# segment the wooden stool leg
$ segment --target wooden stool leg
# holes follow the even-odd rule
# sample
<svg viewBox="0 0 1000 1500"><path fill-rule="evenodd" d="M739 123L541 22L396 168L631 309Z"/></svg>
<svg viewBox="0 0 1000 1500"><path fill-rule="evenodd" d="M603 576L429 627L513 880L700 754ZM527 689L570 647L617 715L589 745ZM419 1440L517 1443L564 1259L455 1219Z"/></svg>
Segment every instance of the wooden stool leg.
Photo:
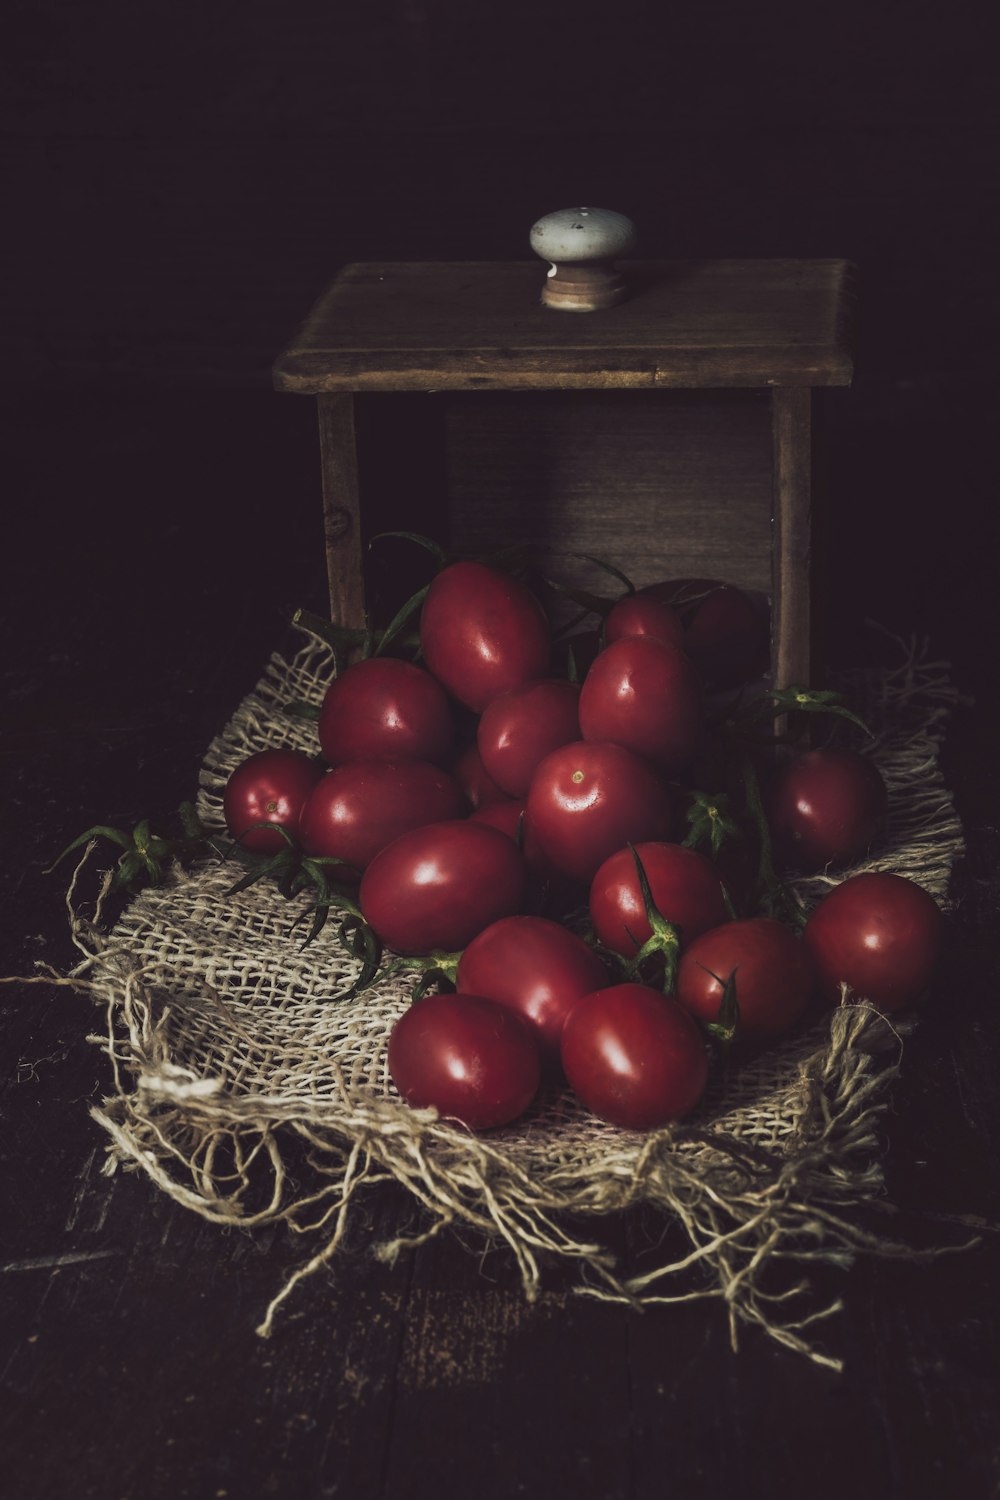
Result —
<svg viewBox="0 0 1000 1500"><path fill-rule="evenodd" d="M351 393L319 395L318 405L324 524L331 620L344 626L363 628L365 623L365 606L354 397Z"/></svg>
<svg viewBox="0 0 1000 1500"><path fill-rule="evenodd" d="M773 470L772 600L772 658L775 688L809 683L810 667L811 425L812 391L807 387L787 387L772 390Z"/></svg>

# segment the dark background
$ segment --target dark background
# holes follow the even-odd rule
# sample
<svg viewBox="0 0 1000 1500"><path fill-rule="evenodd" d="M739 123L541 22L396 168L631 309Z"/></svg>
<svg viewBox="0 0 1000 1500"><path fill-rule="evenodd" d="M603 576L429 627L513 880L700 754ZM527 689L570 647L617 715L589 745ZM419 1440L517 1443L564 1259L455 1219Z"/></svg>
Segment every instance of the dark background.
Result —
<svg viewBox="0 0 1000 1500"><path fill-rule="evenodd" d="M822 567L835 661L867 652L866 615L903 634L926 633L977 703L959 714L947 766L970 832L944 1009L918 1032L889 1128L890 1184L899 1202L941 1219L996 1223L995 947L997 686L997 90L981 4L739 5L732 0L598 7L435 0L85 4L45 0L9 7L5 23L2 440L6 522L2 587L5 971L70 962L59 879L41 871L62 844L91 823L165 814L192 792L202 750L283 637L291 608L324 604L315 415L310 401L271 394L269 364L337 267L354 259L526 258L528 228L539 214L582 198L629 213L648 256L848 256L862 272L856 385L829 402L831 527ZM840 1339L850 1374L838 1383L759 1343L731 1361L723 1327L682 1309L643 1321L552 1305L541 1319L518 1321L514 1283L500 1270L484 1295L473 1261L442 1248L418 1258L403 1287L356 1251L337 1281L304 1291L281 1336L264 1349L251 1332L280 1266L298 1264L295 1245L227 1241L133 1179L108 1190L97 1177L102 1144L85 1108L107 1082L78 1002L50 989L4 990L3 1167L13 1192L4 1225L6 1406L16 1494L82 1495L557 1493L567 1476L580 1496L657 1495L672 1472L680 1494L809 1493L922 1494L946 1477L963 1497L996 1493L994 1250L931 1270L877 1266L853 1272Z"/></svg>

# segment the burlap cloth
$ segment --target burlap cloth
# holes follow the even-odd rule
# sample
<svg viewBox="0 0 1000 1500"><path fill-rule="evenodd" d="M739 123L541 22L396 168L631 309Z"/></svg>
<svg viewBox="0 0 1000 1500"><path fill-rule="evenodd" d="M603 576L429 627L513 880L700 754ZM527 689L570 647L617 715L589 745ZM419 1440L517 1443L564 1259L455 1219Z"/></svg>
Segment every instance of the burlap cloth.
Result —
<svg viewBox="0 0 1000 1500"><path fill-rule="evenodd" d="M813 1345L808 1327L840 1304L814 1305L807 1276L812 1262L846 1266L858 1252L907 1253L857 1224L858 1210L884 1195L878 1130L902 1047L900 1032L866 1005L841 1006L816 1025L714 1084L693 1119L643 1136L603 1124L580 1108L568 1091L545 1099L520 1123L477 1137L460 1125L403 1105L387 1074L389 1029L408 1004L408 978L381 979L354 999L339 1001L359 970L337 943L332 922L309 947L290 926L310 898L289 902L263 883L230 898L234 867L208 862L136 897L108 934L70 898L75 940L85 956L72 977L103 1005L106 1023L97 1040L111 1062L113 1090L93 1114L110 1137L108 1168L142 1169L171 1197L216 1223L249 1228L282 1221L301 1232L312 1253L276 1293L259 1331L269 1334L276 1308L302 1278L332 1260L367 1186L389 1178L402 1185L419 1212L400 1211L400 1235L371 1249L386 1259L449 1228L510 1247L529 1299L555 1257L577 1264L580 1292L633 1303L707 1299L725 1307L733 1335L746 1323L825 1364L838 1363ZM961 829L938 767L937 751L954 698L946 667L911 650L897 671L858 677L853 697L877 732L872 751L891 793L889 838L865 869L894 870L914 878L946 905L950 868L962 849ZM206 823L222 829L221 793L229 773L249 753L280 744L316 751L315 725L287 712L292 700L318 701L333 672L329 648L312 636L290 661L277 656L208 751L201 774L199 809ZM596 1216L646 1203L683 1229L685 1248L637 1276L618 1270L600 1239ZM799 881L801 895L813 901L844 872Z"/></svg>

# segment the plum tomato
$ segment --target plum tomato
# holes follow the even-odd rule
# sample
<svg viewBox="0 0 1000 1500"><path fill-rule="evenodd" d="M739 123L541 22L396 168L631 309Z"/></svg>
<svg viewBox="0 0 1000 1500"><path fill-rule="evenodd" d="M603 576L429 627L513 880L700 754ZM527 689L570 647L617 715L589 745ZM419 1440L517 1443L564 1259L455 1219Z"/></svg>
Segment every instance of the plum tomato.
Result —
<svg viewBox="0 0 1000 1500"><path fill-rule="evenodd" d="M506 793L498 786L486 770L476 744L472 743L460 753L451 765L451 773L474 811L490 805L509 800Z"/></svg>
<svg viewBox="0 0 1000 1500"><path fill-rule="evenodd" d="M526 829L554 868L578 881L589 882L600 864L613 852L630 842L668 838L673 827L672 799L662 779L646 761L620 745L579 741L554 750L538 765L527 796Z"/></svg>
<svg viewBox="0 0 1000 1500"><path fill-rule="evenodd" d="M490 802L473 811L469 816L470 821L484 823L498 829L517 843L520 837L523 844L523 834L519 834L525 815L526 803L524 799L506 799Z"/></svg>
<svg viewBox="0 0 1000 1500"><path fill-rule="evenodd" d="M772 1042L791 1031L804 1018L815 983L815 972L810 950L790 928L771 918L759 917L725 923L698 935L681 956L677 971L676 998L698 1020L706 1024L717 1022L725 983L735 973L736 998L739 1012L737 1039L751 1044Z"/></svg>
<svg viewBox="0 0 1000 1500"><path fill-rule="evenodd" d="M483 822L499 829L514 841L520 849L525 862L527 881L524 908L526 912L537 915L567 914L586 904L586 884L575 881L555 868L541 849L537 837L527 823L525 799L511 799L490 804L474 811L470 816L470 821Z"/></svg>
<svg viewBox="0 0 1000 1500"><path fill-rule="evenodd" d="M885 782L871 759L847 748L822 748L799 753L775 769L765 792L765 810L777 857L782 864L810 873L829 865L846 865L860 859L879 836L885 824L888 800Z"/></svg>
<svg viewBox="0 0 1000 1500"><path fill-rule="evenodd" d="M358 900L365 919L386 945L403 955L425 955L435 950L460 951L488 924L521 909L526 877L524 861L511 839L497 829L467 819L429 824L401 835L377 854L363 873Z"/></svg>
<svg viewBox="0 0 1000 1500"><path fill-rule="evenodd" d="M301 843L308 854L338 859L360 872L383 847L403 833L430 822L442 822L463 816L466 808L461 790L453 778L433 764L416 760L350 761L331 769L314 787L303 810L300 826Z"/></svg>
<svg viewBox="0 0 1000 1500"><path fill-rule="evenodd" d="M634 845L646 874L654 902L661 915L677 929L682 949L701 933L725 923L728 915L722 878L715 864L706 856L676 843L651 841ZM590 912L598 939L608 948L631 959L651 935L635 862L630 848L620 848L599 865L590 887Z"/></svg>
<svg viewBox="0 0 1000 1500"><path fill-rule="evenodd" d="M535 596L517 579L475 561L458 562L443 569L432 581L422 609L420 625L421 650L428 669L460 703L479 713L499 694L532 679L545 676L550 668L551 640L547 617Z"/></svg>
<svg viewBox="0 0 1000 1500"><path fill-rule="evenodd" d="M532 1024L548 1063L559 1063L562 1026L575 1003L584 995L607 985L610 976L602 960L588 944L564 925L539 916L517 915L498 921L482 931L468 944L457 966L457 991L486 996L515 1010Z"/></svg>
<svg viewBox="0 0 1000 1500"><path fill-rule="evenodd" d="M541 760L550 752L581 737L578 718L579 686L563 680L546 678L521 685L497 696L484 709L477 729L477 744L484 767L494 782L512 797L525 797L534 772Z"/></svg>
<svg viewBox="0 0 1000 1500"><path fill-rule="evenodd" d="M386 657L374 657L349 665L327 688L317 729L323 753L331 767L350 760L407 758L445 764L451 752L454 734L452 708L440 683L428 672L412 663Z"/></svg>
<svg viewBox="0 0 1000 1500"><path fill-rule="evenodd" d="M567 1018L562 1035L561 1052L563 1068L570 1085L587 1108L604 1120L627 1129L645 1132L686 1116L697 1106L707 1082L708 1068L706 1048L695 1021L677 1001L641 984L626 983L605 988L579 999Z"/></svg>
<svg viewBox="0 0 1000 1500"><path fill-rule="evenodd" d="M683 651L649 635L620 638L598 655L582 684L579 707L580 732L584 740L617 743L651 760L667 775L674 776L690 764L701 745L704 729L703 683L697 671Z"/></svg>
<svg viewBox="0 0 1000 1500"><path fill-rule="evenodd" d="M943 943L943 916L934 898L918 884L895 873L869 872L850 877L832 889L811 913L804 930L804 939L815 961L820 990L833 1004L839 1000L841 984L846 984L855 999L866 1000L888 1014L912 1004L928 986Z"/></svg>
<svg viewBox="0 0 1000 1500"><path fill-rule="evenodd" d="M650 597L669 605L680 615L685 626L684 648L708 684L714 688L732 688L757 677L767 670L769 654L769 627L766 611L758 607L744 591L718 580L694 578L660 582L638 591L638 598Z"/></svg>
<svg viewBox="0 0 1000 1500"><path fill-rule="evenodd" d="M623 596L611 609L605 621L605 640L609 645L624 637L640 635L653 637L678 648L685 649L685 630L679 615L666 603L647 595L636 593Z"/></svg>
<svg viewBox="0 0 1000 1500"><path fill-rule="evenodd" d="M302 810L310 794L323 775L323 768L302 751L275 748L253 754L240 764L230 776L223 794L223 813L228 830L241 847L252 852L267 854L279 853L289 847L288 842L278 830L255 828L254 824L267 823L283 826L294 839L298 837Z"/></svg>
<svg viewBox="0 0 1000 1500"><path fill-rule="evenodd" d="M488 998L466 994L434 994L423 997L404 1012L391 1031L388 1047L388 1069L404 1101L416 1108L434 1107L442 1115L459 1120L473 1130L485 1130L505 1124L520 1116L532 1103L542 1078L539 1048L529 1025L512 1010Z"/></svg>

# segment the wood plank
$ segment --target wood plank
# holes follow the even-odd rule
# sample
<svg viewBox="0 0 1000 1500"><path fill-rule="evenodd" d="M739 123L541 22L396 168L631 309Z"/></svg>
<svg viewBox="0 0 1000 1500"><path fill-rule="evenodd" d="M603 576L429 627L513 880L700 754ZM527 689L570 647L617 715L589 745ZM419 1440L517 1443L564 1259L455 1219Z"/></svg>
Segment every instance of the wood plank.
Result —
<svg viewBox="0 0 1000 1500"><path fill-rule="evenodd" d="M318 401L324 528L331 619L346 626L359 627L364 625L365 603L354 401L349 393L321 396Z"/></svg>
<svg viewBox="0 0 1000 1500"><path fill-rule="evenodd" d="M811 536L810 495L812 394L808 389L776 389L772 394L774 465L772 624L772 662L776 687L810 682L810 578Z"/></svg>
<svg viewBox="0 0 1000 1500"><path fill-rule="evenodd" d="M542 267L540 262L452 262L355 264L345 268L317 304L298 335L274 365L276 388L305 394L343 389L456 389L696 386L849 385L852 373L853 268L844 260L722 260L626 262L633 295L628 300L600 313L571 316L541 306Z"/></svg>
<svg viewBox="0 0 1000 1500"><path fill-rule="evenodd" d="M452 544L468 550L520 542L548 550L558 577L607 596L620 590L613 579L578 556L587 553L620 567L639 586L669 577L716 576L750 590L770 593L771 439L767 398L753 392L700 394L663 391L623 395L611 392L467 395L444 396L449 525Z"/></svg>

